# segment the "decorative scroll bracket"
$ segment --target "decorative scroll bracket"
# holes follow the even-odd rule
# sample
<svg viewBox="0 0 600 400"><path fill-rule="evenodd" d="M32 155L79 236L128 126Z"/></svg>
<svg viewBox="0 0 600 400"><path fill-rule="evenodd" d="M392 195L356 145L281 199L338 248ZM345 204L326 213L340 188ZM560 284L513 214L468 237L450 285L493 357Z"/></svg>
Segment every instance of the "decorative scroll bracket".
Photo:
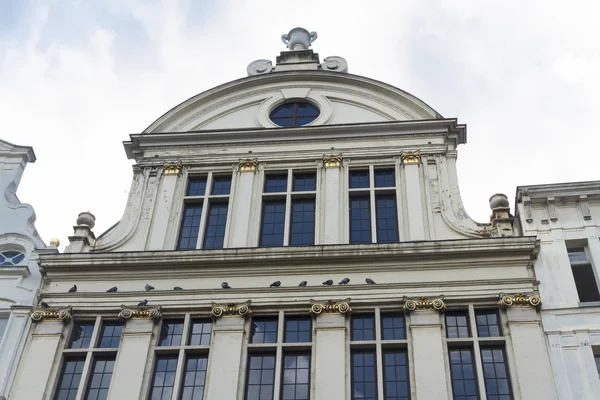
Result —
<svg viewBox="0 0 600 400"><path fill-rule="evenodd" d="M499 297L498 305L502 308L506 308L514 306L523 306L527 307L528 306L536 308L540 308L542 303L539 293L533 292L528 293L524 293L508 294L501 293Z"/></svg>
<svg viewBox="0 0 600 400"><path fill-rule="evenodd" d="M161 310L161 306L153 306L149 307L145 306L140 306L136 308L131 308L122 304L121 309L117 317L122 320L137 319L150 319L156 321L160 320L162 317Z"/></svg>
<svg viewBox="0 0 600 400"><path fill-rule="evenodd" d="M443 302L444 296L442 295L439 296L431 297L426 297L410 298L406 296L403 297L404 303L403 308L406 312L430 310L443 311L446 307L444 300Z"/></svg>
<svg viewBox="0 0 600 400"><path fill-rule="evenodd" d="M319 301L311 300L310 313L314 315L320 315L324 313L348 314L352 312L352 309L350 305L350 298L342 300L337 300Z"/></svg>
<svg viewBox="0 0 600 400"><path fill-rule="evenodd" d="M212 308L210 313L212 317L216 318L225 317L236 317L238 316L247 317L251 315L251 299L243 303L233 303L223 304L211 303Z"/></svg>
<svg viewBox="0 0 600 400"><path fill-rule="evenodd" d="M31 314L31 318L33 322L52 321L62 321L63 323L69 321L72 317L72 306L68 306L65 308L38 308L33 310Z"/></svg>

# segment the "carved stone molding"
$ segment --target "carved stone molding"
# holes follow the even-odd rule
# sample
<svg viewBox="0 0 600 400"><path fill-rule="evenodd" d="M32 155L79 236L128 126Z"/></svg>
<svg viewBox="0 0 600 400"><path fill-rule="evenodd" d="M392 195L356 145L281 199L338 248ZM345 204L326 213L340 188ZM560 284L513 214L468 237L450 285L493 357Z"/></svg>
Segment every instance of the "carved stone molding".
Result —
<svg viewBox="0 0 600 400"><path fill-rule="evenodd" d="M243 159L245 160L240 159L239 164L239 168L241 172L254 172L256 169L258 165L258 161L257 157L252 159Z"/></svg>
<svg viewBox="0 0 600 400"><path fill-rule="evenodd" d="M547 200L547 206L548 212L550 219L550 221L555 222L558 220L555 202L555 198L553 197L548 197Z"/></svg>
<svg viewBox="0 0 600 400"><path fill-rule="evenodd" d="M64 322L69 321L72 317L72 306L68 306L65 308L37 308L33 310L31 314L31 318L33 322L50 321L60 321Z"/></svg>
<svg viewBox="0 0 600 400"><path fill-rule="evenodd" d="M181 161L177 161L175 162L168 162L164 163L163 168L163 175L175 175L175 176L179 175L183 167L183 165Z"/></svg>
<svg viewBox="0 0 600 400"><path fill-rule="evenodd" d="M342 154L343 153L341 153L337 154L323 155L323 165L327 168L333 168L335 167L339 168L342 164L343 159Z"/></svg>
<svg viewBox="0 0 600 400"><path fill-rule="evenodd" d="M591 220L592 218L589 208L588 203L588 196L586 195L580 195L579 198L579 206L583 216L584 220Z"/></svg>
<svg viewBox="0 0 600 400"><path fill-rule="evenodd" d="M501 293L499 297L498 305L503 308L506 308L514 306L528 306L537 308L541 307L542 301L539 293L533 292L528 293L524 293L508 294Z"/></svg>
<svg viewBox="0 0 600 400"><path fill-rule="evenodd" d="M404 302L403 309L408 312L415 311L433 310L440 311L444 310L446 306L443 300L444 296L426 297L411 298L404 296L403 298Z"/></svg>
<svg viewBox="0 0 600 400"><path fill-rule="evenodd" d="M401 158L402 164L406 165L409 164L419 164L420 162L421 154L420 156L420 151L416 151L402 152L401 154Z"/></svg>
<svg viewBox="0 0 600 400"><path fill-rule="evenodd" d="M243 303L233 303L223 304L211 303L212 308L210 313L212 317L218 318L223 317L234 317L239 316L246 317L251 315L251 299Z"/></svg>
<svg viewBox="0 0 600 400"><path fill-rule="evenodd" d="M328 313L349 314L352 310L350 303L350 298L342 300L337 300L319 301L311 300L310 313L314 315L319 315L324 313Z"/></svg>
<svg viewBox="0 0 600 400"><path fill-rule="evenodd" d="M160 306L149 306L129 307L122 304L121 309L117 317L122 320L137 319L150 319L156 321L160 320L162 317L161 310Z"/></svg>

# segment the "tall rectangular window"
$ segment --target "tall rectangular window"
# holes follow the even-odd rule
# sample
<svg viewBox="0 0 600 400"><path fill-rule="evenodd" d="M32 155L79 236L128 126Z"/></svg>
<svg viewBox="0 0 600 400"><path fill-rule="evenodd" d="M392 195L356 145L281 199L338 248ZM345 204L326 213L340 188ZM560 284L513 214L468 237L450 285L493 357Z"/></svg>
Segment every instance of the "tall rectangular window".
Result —
<svg viewBox="0 0 600 400"><path fill-rule="evenodd" d="M231 176L210 173L206 176L194 177L189 178L185 197L177 249L182 250L202 248L207 249L220 249L224 247L226 226L229 207L229 197L231 189Z"/></svg>
<svg viewBox="0 0 600 400"><path fill-rule="evenodd" d="M589 302L600 301L600 293L598 289L598 285L592 265L588 258L585 248L570 248L568 251L569 259L580 302Z"/></svg>
<svg viewBox="0 0 600 400"><path fill-rule="evenodd" d="M246 387L246 400L272 400L274 396L275 354L262 354L258 353L249 355L248 372L248 379Z"/></svg>
<svg viewBox="0 0 600 400"><path fill-rule="evenodd" d="M352 400L377 400L376 357L375 351L357 351L352 352L351 358L352 364Z"/></svg>
<svg viewBox="0 0 600 400"><path fill-rule="evenodd" d="M85 362L85 357L74 357L72 358L66 358L63 363L63 366L58 384L58 388L55 395L54 400L60 400L64 399L68 400L75 399L80 384Z"/></svg>
<svg viewBox="0 0 600 400"><path fill-rule="evenodd" d="M465 349L455 349L449 350L449 357L453 396L453 400L478 400L479 398L477 386L477 380L475 372L474 360L472 352L472 349L467 348Z"/></svg>
<svg viewBox="0 0 600 400"><path fill-rule="evenodd" d="M309 380L310 374L310 354L304 353L290 353L283 355L282 380L282 400L308 400L310 392Z"/></svg>
<svg viewBox="0 0 600 400"><path fill-rule="evenodd" d="M154 374L151 386L151 394L150 398L153 400L171 400L175 383L175 378L177 369L178 357L177 355L161 355L156 358Z"/></svg>
<svg viewBox="0 0 600 400"><path fill-rule="evenodd" d="M8 324L8 317L2 316L0 316L0 342L2 342L2 339L4 335L4 333Z"/></svg>
<svg viewBox="0 0 600 400"><path fill-rule="evenodd" d="M387 350L383 352L384 366L384 380L385 400L410 400L409 372L408 369L408 356L406 350Z"/></svg>
<svg viewBox="0 0 600 400"><path fill-rule="evenodd" d="M383 168L371 166L364 169L354 169L349 171L349 206L350 243L391 243L399 241L398 219L395 168Z"/></svg>
<svg viewBox="0 0 600 400"><path fill-rule="evenodd" d="M488 400L512 400L512 396L510 382L508 376L508 371L505 353L503 348L491 347L481 347L481 355L482 359L487 397Z"/></svg>
<svg viewBox="0 0 600 400"><path fill-rule="evenodd" d="M205 355L190 355L186 361L186 367L184 373L184 378L182 395L181 399L195 399L202 400L204 397L204 392L206 376L208 361L208 357Z"/></svg>
<svg viewBox="0 0 600 400"><path fill-rule="evenodd" d="M86 400L103 400L107 399L115 361L115 356L98 356L94 361L91 378L87 393Z"/></svg>
<svg viewBox="0 0 600 400"><path fill-rule="evenodd" d="M266 174L265 178L262 207L261 227L259 245L263 247L284 246L290 245L295 246L313 245L315 241L315 217L316 209L315 205L316 193L316 173L309 171L295 171L289 170L284 173Z"/></svg>

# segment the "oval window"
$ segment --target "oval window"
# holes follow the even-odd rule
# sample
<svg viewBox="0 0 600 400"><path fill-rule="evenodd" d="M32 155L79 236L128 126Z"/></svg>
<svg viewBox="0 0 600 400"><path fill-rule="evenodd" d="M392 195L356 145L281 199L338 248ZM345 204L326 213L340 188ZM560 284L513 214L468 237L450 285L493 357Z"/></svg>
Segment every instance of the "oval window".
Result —
<svg viewBox="0 0 600 400"><path fill-rule="evenodd" d="M303 126L315 120L319 116L320 112L318 108L312 104L307 102L291 102L280 105L271 112L270 117L272 122L282 127L296 127Z"/></svg>

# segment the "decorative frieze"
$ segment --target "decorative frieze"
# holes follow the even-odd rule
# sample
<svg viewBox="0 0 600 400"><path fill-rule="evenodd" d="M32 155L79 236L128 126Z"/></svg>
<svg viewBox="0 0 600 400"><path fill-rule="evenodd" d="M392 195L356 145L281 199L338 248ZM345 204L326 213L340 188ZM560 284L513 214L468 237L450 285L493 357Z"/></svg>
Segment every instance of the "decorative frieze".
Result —
<svg viewBox="0 0 600 400"><path fill-rule="evenodd" d="M212 317L218 318L223 317L234 317L239 316L246 317L251 315L251 299L243 303L234 303L222 304L212 303L212 308L210 313Z"/></svg>
<svg viewBox="0 0 600 400"><path fill-rule="evenodd" d="M37 308L33 310L31 314L31 318L33 322L50 321L60 321L65 322L69 321L72 317L72 306L68 306L65 308Z"/></svg>
<svg viewBox="0 0 600 400"><path fill-rule="evenodd" d="M401 152L401 158L402 164L406 165L409 164L419 164L420 162L421 154L420 156L420 151L415 151Z"/></svg>
<svg viewBox="0 0 600 400"><path fill-rule="evenodd" d="M311 300L310 313L314 315L319 315L323 313L327 313L348 314L353 311L350 305L350 298L342 300L337 300L319 301Z"/></svg>
<svg viewBox="0 0 600 400"><path fill-rule="evenodd" d="M258 165L258 160L257 158L253 158L251 159L240 159L239 162L239 170L242 172L255 172Z"/></svg>
<svg viewBox="0 0 600 400"><path fill-rule="evenodd" d="M506 308L514 306L528 306L537 308L541 307L542 301L539 293L533 292L528 293L505 294L501 293L499 297L498 305L503 308Z"/></svg>
<svg viewBox="0 0 600 400"><path fill-rule="evenodd" d="M444 296L429 297L425 297L411 298L404 296L403 298L404 302L403 309L408 312L414 311L433 310L441 311L445 309L446 306L443 300Z"/></svg>
<svg viewBox="0 0 600 400"><path fill-rule="evenodd" d="M163 166L163 174L166 175L173 175L178 176L181 171L183 167L183 165L181 161L177 161L175 162L165 162Z"/></svg>
<svg viewBox="0 0 600 400"><path fill-rule="evenodd" d="M161 310L161 306L147 306L129 307L122 304L121 309L117 317L122 320L137 319L149 319L157 321L162 318Z"/></svg>
<svg viewBox="0 0 600 400"><path fill-rule="evenodd" d="M337 168L341 167L343 159L342 154L343 153L339 153L337 154L323 155L323 164L325 168Z"/></svg>

